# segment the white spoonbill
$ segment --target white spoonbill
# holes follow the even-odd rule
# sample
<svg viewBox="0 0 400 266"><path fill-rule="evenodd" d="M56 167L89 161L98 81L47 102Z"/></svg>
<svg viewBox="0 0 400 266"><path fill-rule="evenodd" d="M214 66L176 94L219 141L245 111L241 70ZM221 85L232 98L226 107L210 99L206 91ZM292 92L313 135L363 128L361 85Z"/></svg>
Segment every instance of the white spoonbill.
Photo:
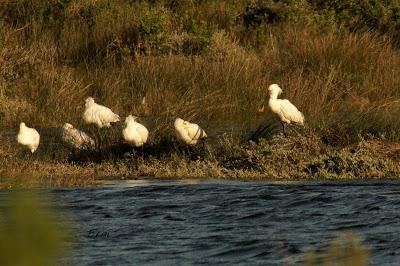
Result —
<svg viewBox="0 0 400 266"><path fill-rule="evenodd" d="M282 90L277 84L273 84L268 87L268 91L269 97L268 105L272 112L278 116L282 123L283 131L286 137L285 127L285 123L289 124L292 123L304 126L304 116L289 100L285 99L277 99L278 95L282 94ZM264 105L258 108L259 113L264 111Z"/></svg>
<svg viewBox="0 0 400 266"><path fill-rule="evenodd" d="M27 127L24 122L21 122L19 128L19 132L17 136L17 142L28 147L32 153L34 153L38 147L40 140L40 136L37 130L36 129Z"/></svg>
<svg viewBox="0 0 400 266"><path fill-rule="evenodd" d="M90 97L85 100L85 110L83 114L83 119L86 123L91 124L95 124L98 128L109 127L111 126L111 123L120 121L120 117L116 114L111 111L112 110L104 106L97 104L92 97Z"/></svg>
<svg viewBox="0 0 400 266"><path fill-rule="evenodd" d="M86 134L86 133L75 128L74 128L72 124L66 123L65 123L62 128L62 140L66 143L74 148L79 149L91 149L95 147L95 143L93 139Z"/></svg>
<svg viewBox="0 0 400 266"><path fill-rule="evenodd" d="M146 127L140 123L136 122L137 117L135 116L129 115L125 120L126 127L123 129L122 134L125 141L130 145L134 147L139 147L143 146L146 142L148 138L149 133Z"/></svg>
<svg viewBox="0 0 400 266"><path fill-rule="evenodd" d="M197 144L198 140L201 139L206 138L207 136L206 132L196 124L195 123L191 123L180 118L176 118L174 125L177 137L186 144L193 145Z"/></svg>

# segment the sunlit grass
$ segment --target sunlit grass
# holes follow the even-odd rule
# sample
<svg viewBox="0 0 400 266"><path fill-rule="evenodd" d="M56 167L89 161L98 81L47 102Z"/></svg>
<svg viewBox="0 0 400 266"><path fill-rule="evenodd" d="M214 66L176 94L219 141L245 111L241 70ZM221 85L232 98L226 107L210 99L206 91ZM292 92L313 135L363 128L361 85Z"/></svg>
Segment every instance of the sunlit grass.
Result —
<svg viewBox="0 0 400 266"><path fill-rule="evenodd" d="M84 181L72 176L82 171L86 181L111 174L156 176L191 173L201 177L208 174L234 176L233 171L244 171L236 176L257 175L265 171L263 176L302 177L306 175L332 177L338 174L324 169L332 161L341 161L336 157L343 157L346 165L354 166L350 149L365 140L377 139L383 143L400 141L400 89L400 54L389 34L382 35L373 30L349 31L349 27L331 23L328 14L318 12L302 1L294 6L276 3L270 9L260 1L253 5L245 1L135 1L54 1L2 1L0 9L5 18L0 23L0 131L16 129L20 121L45 132L49 128L59 128L67 122L101 139L101 148L97 154L80 154L73 156L57 143L57 134L51 137L45 135L36 155L29 159L21 152L15 152L11 138L2 140L5 166L0 173L6 178L18 176L23 180L26 169L34 169L29 184L44 183L33 181L41 178L57 180L58 184L77 184ZM245 152L250 146L252 154L257 148L247 140L257 140L263 137L269 140L280 131L274 116L256 113L257 106L266 98L266 89L270 83L278 83L283 89L283 98L288 98L305 114L306 129L302 131L305 142L313 141L327 151L291 161L295 155L279 153L283 158L259 155L255 159ZM89 96L93 96L97 102L107 106L122 117L132 114L139 116L150 132L147 161L139 166L119 167L128 171L116 171L116 165L124 165L126 147L121 148L121 124L109 130L100 131L84 126L81 117L85 100ZM173 121L177 117L192 121L204 128L209 136L207 156L200 156L199 171L192 171L193 159L176 149ZM255 11L269 13L274 19L249 26L243 21ZM388 176L397 171L385 160L385 166L369 175L362 173L364 177ZM299 170L274 170L273 160L282 161L282 165L298 165ZM379 156L371 155L366 165L371 166L371 161L381 164ZM349 177L355 178L357 171L340 170L340 174L350 172ZM182 161L183 168L174 168L174 160ZM152 163L166 166L165 171L152 167ZM107 163L106 171L98 170L100 162ZM228 142L220 143L226 135L232 137ZM278 145L273 145L276 153L282 150ZM215 171L205 171L210 163ZM13 153L22 161L10 159ZM311 166L304 172L304 163ZM164 158L170 152L172 159ZM287 144L277 136L280 142Z"/></svg>
<svg viewBox="0 0 400 266"><path fill-rule="evenodd" d="M398 140L400 125L397 115L400 107L399 96L400 55L388 36L380 36L372 31L350 33L346 28L333 26L319 27L311 23L296 25L292 20L257 29L257 38L261 38L257 45L245 42L239 15L245 12L246 3L239 1L217 3L213 1L195 4L189 1L179 4L163 2L159 5L118 1L112 5L103 1L71 1L62 6L56 0L46 7L39 1L7 2L3 4L6 18L2 23L2 48L0 52L1 73L0 102L3 127L12 127L24 119L37 127L59 126L66 122L80 125L84 98L91 95L123 116L133 113L146 116L155 142L167 134L173 119L178 116L201 123L211 131L220 131L239 126L245 134L251 134L260 118L255 111L256 107L265 96L267 86L272 83L280 84L288 98L305 113L307 123L322 133L327 141L345 144L368 134L392 140ZM204 38L199 53L185 53L186 46L196 46L190 38ZM148 112L144 113L141 101L145 95ZM24 14L36 17L24 24ZM177 10L184 11L184 16L174 17ZM205 25L200 22L203 17L209 19Z"/></svg>

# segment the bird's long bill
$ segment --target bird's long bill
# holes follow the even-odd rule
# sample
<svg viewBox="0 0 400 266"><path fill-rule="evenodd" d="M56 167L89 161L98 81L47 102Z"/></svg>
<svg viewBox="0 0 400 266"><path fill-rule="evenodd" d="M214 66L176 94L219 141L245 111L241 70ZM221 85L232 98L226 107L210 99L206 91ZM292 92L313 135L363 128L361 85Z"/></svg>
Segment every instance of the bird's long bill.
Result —
<svg viewBox="0 0 400 266"><path fill-rule="evenodd" d="M258 105L257 110L258 113L262 113L266 111L265 108L265 103L268 102L268 99L266 95L264 95L262 99L260 104Z"/></svg>
<svg viewBox="0 0 400 266"><path fill-rule="evenodd" d="M259 113L263 113L265 110L265 104L263 103L259 105L257 109L258 114Z"/></svg>

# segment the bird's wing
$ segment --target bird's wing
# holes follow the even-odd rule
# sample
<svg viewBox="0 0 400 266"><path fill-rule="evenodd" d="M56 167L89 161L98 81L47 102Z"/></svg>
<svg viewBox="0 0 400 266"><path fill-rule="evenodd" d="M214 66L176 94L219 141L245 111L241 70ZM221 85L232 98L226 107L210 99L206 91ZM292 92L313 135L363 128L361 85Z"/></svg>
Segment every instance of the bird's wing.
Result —
<svg viewBox="0 0 400 266"><path fill-rule="evenodd" d="M84 132L80 130L76 129L75 134L76 138L79 142L80 143L84 145L90 145L94 144L94 140L88 135Z"/></svg>
<svg viewBox="0 0 400 266"><path fill-rule="evenodd" d="M286 100L281 100L280 108L282 113L284 117L292 122L300 124L303 124L304 122L304 116L290 101L285 99Z"/></svg>
<svg viewBox="0 0 400 266"><path fill-rule="evenodd" d="M39 142L40 138L40 136L37 130L33 129L34 128L29 128L29 137L32 141L37 142Z"/></svg>
<svg viewBox="0 0 400 266"><path fill-rule="evenodd" d="M80 148L79 147L81 144L81 139L79 138L79 134L76 129L72 128L74 129L67 129L63 130L63 134L62 137L63 141L74 147Z"/></svg>
<svg viewBox="0 0 400 266"><path fill-rule="evenodd" d="M185 127L176 127L175 130L177 136L180 140L184 141L184 142L189 144L192 140L189 136L188 133L188 129Z"/></svg>
<svg viewBox="0 0 400 266"><path fill-rule="evenodd" d="M71 129L62 129L62 140L65 142L70 143L73 138L74 138L70 130Z"/></svg>
<svg viewBox="0 0 400 266"><path fill-rule="evenodd" d="M86 108L82 116L83 120L87 123L93 123L95 119L96 113L96 108L94 107L88 107L90 108Z"/></svg>
<svg viewBox="0 0 400 266"><path fill-rule="evenodd" d="M99 114L101 114L101 120L105 122L112 122L117 119L119 120L119 116L113 112L110 108L100 105L98 105L97 112Z"/></svg>
<svg viewBox="0 0 400 266"><path fill-rule="evenodd" d="M192 139L196 139L200 138L205 135L205 134L204 130L200 128L197 124L191 123L187 126L187 130L188 136Z"/></svg>
<svg viewBox="0 0 400 266"><path fill-rule="evenodd" d="M146 127L143 125L139 123L137 125L137 130L143 141L146 142L149 133Z"/></svg>
<svg viewBox="0 0 400 266"><path fill-rule="evenodd" d="M122 132L123 137L125 141L129 141L132 139L132 135L135 134L131 132L135 131L131 128L133 127L128 126L124 128Z"/></svg>

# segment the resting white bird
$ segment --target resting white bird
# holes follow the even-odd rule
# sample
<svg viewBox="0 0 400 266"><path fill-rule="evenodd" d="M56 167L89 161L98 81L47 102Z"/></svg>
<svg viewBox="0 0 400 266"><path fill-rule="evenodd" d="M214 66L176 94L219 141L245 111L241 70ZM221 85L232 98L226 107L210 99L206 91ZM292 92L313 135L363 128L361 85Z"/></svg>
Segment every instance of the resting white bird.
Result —
<svg viewBox="0 0 400 266"><path fill-rule="evenodd" d="M278 95L282 94L282 90L277 84L273 84L268 87L269 100L268 105L272 112L276 114L280 118L285 136L286 136L285 127L285 123L289 124L294 123L299 125L304 126L304 116L289 100L285 99L277 99ZM259 113L264 111L264 105L258 108Z"/></svg>
<svg viewBox="0 0 400 266"><path fill-rule="evenodd" d="M138 118L135 116L129 115L125 120L126 127L123 129L122 134L125 141L130 145L134 147L140 147L144 145L147 141L149 133L146 127L143 125L135 121Z"/></svg>
<svg viewBox="0 0 400 266"><path fill-rule="evenodd" d="M180 118L176 118L175 122L174 123L175 131L178 138L179 139L185 143L190 145L194 145L197 144L198 140L201 139L206 138L207 136L206 132L196 124L195 123L191 123Z"/></svg>
<svg viewBox="0 0 400 266"><path fill-rule="evenodd" d="M27 127L24 122L21 122L19 128L19 132L17 136L17 142L28 147L33 154L37 149L40 141L40 136L37 130L36 129Z"/></svg>
<svg viewBox="0 0 400 266"><path fill-rule="evenodd" d="M83 119L86 123L91 124L95 124L99 128L106 127L110 127L111 123L120 121L120 117L116 114L111 111L112 110L104 106L97 104L92 97L90 97L85 100L85 110L83 114Z"/></svg>
<svg viewBox="0 0 400 266"><path fill-rule="evenodd" d="M62 140L66 143L74 148L79 149L92 149L95 147L95 143L93 139L86 134L86 133L75 128L71 124L67 123L65 123L62 128Z"/></svg>

